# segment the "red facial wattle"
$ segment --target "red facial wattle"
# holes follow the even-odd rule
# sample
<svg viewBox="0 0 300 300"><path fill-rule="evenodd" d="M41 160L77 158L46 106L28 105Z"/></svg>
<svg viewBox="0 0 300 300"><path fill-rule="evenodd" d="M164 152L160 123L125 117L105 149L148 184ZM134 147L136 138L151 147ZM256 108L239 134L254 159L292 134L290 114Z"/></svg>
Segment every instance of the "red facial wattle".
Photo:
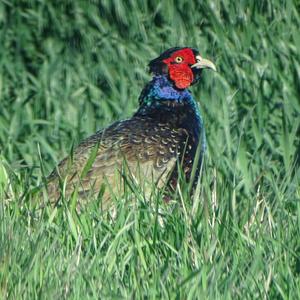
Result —
<svg viewBox="0 0 300 300"><path fill-rule="evenodd" d="M171 57L168 58L162 61L168 65L170 79L174 82L175 86L180 89L184 89L190 86L194 80L194 76L190 66L197 62L196 61L193 53L191 49L187 48L188 49L184 49L174 52ZM175 59L179 57L182 58L182 62L178 63Z"/></svg>
<svg viewBox="0 0 300 300"><path fill-rule="evenodd" d="M190 68L186 65L170 65L169 68L169 75L172 81L174 81L175 84L177 88L182 89L188 88L190 86L194 79L194 77L193 73Z"/></svg>

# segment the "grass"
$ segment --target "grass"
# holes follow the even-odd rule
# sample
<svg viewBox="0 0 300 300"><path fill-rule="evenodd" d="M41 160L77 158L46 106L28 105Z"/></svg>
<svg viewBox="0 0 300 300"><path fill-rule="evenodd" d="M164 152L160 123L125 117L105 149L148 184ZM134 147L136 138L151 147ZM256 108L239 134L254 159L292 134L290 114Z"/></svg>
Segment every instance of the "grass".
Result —
<svg viewBox="0 0 300 300"><path fill-rule="evenodd" d="M300 299L300 208L299 159L300 113L299 92L300 72L299 3L295 1L205 1L198 5L196 1L128 1L23 1L1 1L0 6L0 215L0 298L19 299L87 298L116 299L128 298L201 299ZM139 93L149 78L146 67L148 61L164 50L175 45L189 45L197 48L217 65L218 73L205 73L200 84L191 90L199 101L207 132L208 148L199 196L191 199L182 192L174 203L164 204L158 191L147 203L138 187L129 189L118 202L116 220L98 210L96 203L91 203L79 216L68 202L56 210L47 207L40 212L33 210L30 203L20 196L29 189L39 184L61 158L82 139L115 120L129 117L137 109Z"/></svg>

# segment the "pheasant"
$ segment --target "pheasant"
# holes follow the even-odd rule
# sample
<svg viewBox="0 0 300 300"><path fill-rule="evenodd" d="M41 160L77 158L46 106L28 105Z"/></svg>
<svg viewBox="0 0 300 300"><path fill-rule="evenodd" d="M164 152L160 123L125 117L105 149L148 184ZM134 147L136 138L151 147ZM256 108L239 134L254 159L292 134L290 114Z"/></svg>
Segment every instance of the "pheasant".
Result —
<svg viewBox="0 0 300 300"><path fill-rule="evenodd" d="M211 61L202 58L197 50L189 47L175 47L165 51L158 57L150 62L148 66L151 74L153 74L152 80L144 87L139 98L139 107L132 117L122 121L118 121L82 141L68 158L63 159L47 178L47 189L49 198L52 203L57 203L61 196L61 183L65 185L65 195L69 196L76 190L78 197L82 201L87 198L95 197L100 193L102 197L101 204L105 210L112 206L112 193L118 194L122 188L123 175L125 171L139 184L146 186L146 182L151 182L159 188L166 186L175 187L178 179L178 163L180 164L187 181L191 180L192 168L196 163L196 171L192 179L197 180L206 146L205 131L199 108L188 88L199 81L203 67L216 70L215 66ZM196 153L200 153L199 160L195 162Z"/></svg>

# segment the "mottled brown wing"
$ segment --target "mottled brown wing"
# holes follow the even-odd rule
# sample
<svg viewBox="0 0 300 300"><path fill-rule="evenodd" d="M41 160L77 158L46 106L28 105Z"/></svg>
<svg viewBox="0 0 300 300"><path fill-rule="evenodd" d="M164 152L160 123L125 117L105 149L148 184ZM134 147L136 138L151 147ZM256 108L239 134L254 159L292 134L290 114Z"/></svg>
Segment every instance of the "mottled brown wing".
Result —
<svg viewBox="0 0 300 300"><path fill-rule="evenodd" d="M112 194L120 194L122 190L123 182L121 174L125 171L129 177L136 183L146 188L150 182L155 184L161 188L166 182L170 173L176 165L179 146L186 138L186 131L172 129L166 124L155 123L149 118L134 117L124 121L115 123L106 129L98 132L84 141L77 147L72 155L62 161L49 177L48 190L51 201L55 201L59 198L60 194L59 182L66 182L66 196L70 195L76 188L81 199L98 193L102 186L106 186L103 197L102 203L105 208L110 206L109 202Z"/></svg>

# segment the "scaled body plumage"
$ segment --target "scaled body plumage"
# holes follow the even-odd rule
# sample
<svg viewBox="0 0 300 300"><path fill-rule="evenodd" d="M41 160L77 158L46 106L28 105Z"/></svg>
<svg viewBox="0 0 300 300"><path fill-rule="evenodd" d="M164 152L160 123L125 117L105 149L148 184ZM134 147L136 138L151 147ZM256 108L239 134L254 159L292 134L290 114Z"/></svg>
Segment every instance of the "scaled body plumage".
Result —
<svg viewBox="0 0 300 300"><path fill-rule="evenodd" d="M197 53L191 48L175 48L167 51L158 58L150 63L150 71L154 72L154 77L144 88L140 97L140 107L131 119L117 122L86 139L76 148L72 156L63 160L48 178L48 192L51 200L55 202L60 198L59 181L67 180L66 194L70 195L76 188L81 198L95 196L103 186L108 186L104 191L102 203L104 208L109 208L112 193L118 194L122 186L122 172L126 169L138 184L145 185L147 180L161 187L167 184L176 186L177 178L177 163L180 162L187 179L189 180L196 152L199 144L201 153L197 168L196 177L200 169L201 159L206 147L203 123L198 107L190 92L184 86L189 79L191 85L199 79L200 68L197 67ZM183 66L185 51L189 61ZM170 67L173 71L173 80L169 73ZM184 70L188 70L189 74L184 74ZM180 71L175 70L177 64ZM167 58L169 62L164 62ZM168 52L169 56L165 57Z"/></svg>

